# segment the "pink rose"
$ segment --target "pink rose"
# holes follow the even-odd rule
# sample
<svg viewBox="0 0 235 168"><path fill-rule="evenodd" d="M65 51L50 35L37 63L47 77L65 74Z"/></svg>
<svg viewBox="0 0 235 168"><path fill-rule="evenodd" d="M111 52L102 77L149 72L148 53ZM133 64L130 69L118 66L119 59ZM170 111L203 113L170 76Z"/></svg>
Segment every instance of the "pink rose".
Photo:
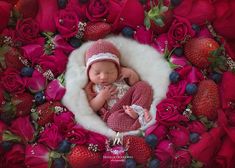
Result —
<svg viewBox="0 0 235 168"><path fill-rule="evenodd" d="M189 64L188 63L188 62L186 58L182 56L182 57L177 56L174 54L172 54L170 58L170 62L174 64L180 66L178 67L183 67Z"/></svg>
<svg viewBox="0 0 235 168"><path fill-rule="evenodd" d="M167 97L170 98L178 96L182 96L185 95L185 91L187 83L185 80L183 80L179 81L179 82L175 84L171 84L168 86Z"/></svg>
<svg viewBox="0 0 235 168"><path fill-rule="evenodd" d="M91 0L88 5L86 9L86 16L90 21L94 22L99 21L103 21L109 13L108 2L109 1L103 0Z"/></svg>
<svg viewBox="0 0 235 168"><path fill-rule="evenodd" d="M189 140L189 131L184 127L178 127L175 129L173 129L169 131L169 132L171 139L172 143L177 147L187 146L186 145L188 144Z"/></svg>
<svg viewBox="0 0 235 168"><path fill-rule="evenodd" d="M191 157L189 152L185 150L180 150L176 152L173 160L173 168L186 168L190 167L191 161Z"/></svg>
<svg viewBox="0 0 235 168"><path fill-rule="evenodd" d="M218 168L233 168L234 166L235 151L234 146L235 145L233 141L227 136L226 136L223 141L223 143L215 158L215 162L213 167Z"/></svg>
<svg viewBox="0 0 235 168"><path fill-rule="evenodd" d="M156 156L160 161L161 165L167 162L170 162L172 159L174 155L175 151L173 143L168 140L164 140L162 141L158 144L158 145L155 150L155 154Z"/></svg>
<svg viewBox="0 0 235 168"><path fill-rule="evenodd" d="M34 137L34 133L35 133L33 125L31 124L29 116L25 116L27 117L19 117L13 121L12 122L10 128L11 132L19 136L20 136L20 137L24 143L27 143L32 141Z"/></svg>
<svg viewBox="0 0 235 168"><path fill-rule="evenodd" d="M59 130L62 135L65 135L69 129L73 127L75 124L74 114L73 113L69 111L67 111L60 113L56 113L56 115L54 115L54 123L58 126Z"/></svg>
<svg viewBox="0 0 235 168"><path fill-rule="evenodd" d="M46 100L49 101L54 101L52 100L58 101L62 99L64 95L66 90L64 86L61 84L59 80L55 79L53 80L48 84L45 92Z"/></svg>
<svg viewBox="0 0 235 168"><path fill-rule="evenodd" d="M180 107L181 103L171 98L168 98L163 100L157 105L156 120L159 122L164 125L174 125L180 122L181 121L188 121L188 119L184 116L180 114L178 108Z"/></svg>
<svg viewBox="0 0 235 168"><path fill-rule="evenodd" d="M36 70L34 70L32 76L32 77L27 78L27 82L26 87L33 93L35 93L41 91L45 89L46 85L47 82L45 77L39 72Z"/></svg>
<svg viewBox="0 0 235 168"><path fill-rule="evenodd" d="M0 34L4 28L7 27L10 16L11 8L12 10L12 5L10 3L2 1L0 1L0 16L1 20L0 25Z"/></svg>
<svg viewBox="0 0 235 168"><path fill-rule="evenodd" d="M40 31L43 32L54 32L56 31L56 27L54 19L55 14L56 14L59 9L58 10L57 0L41 0L39 1L38 2L38 7L39 5L38 12L36 17L36 21L39 23Z"/></svg>
<svg viewBox="0 0 235 168"><path fill-rule="evenodd" d="M204 124L199 121L193 121L189 123L188 128L190 132L195 133L201 134L207 131L207 129Z"/></svg>
<svg viewBox="0 0 235 168"><path fill-rule="evenodd" d="M43 55L39 58L38 63L41 67L44 72L48 70L51 70L54 76L55 77L56 77L62 73L65 69L67 64L68 58L61 50L55 49L53 55Z"/></svg>
<svg viewBox="0 0 235 168"><path fill-rule="evenodd" d="M152 45L157 51L163 54L166 48L167 49L170 51L172 48L171 44L169 42L168 37L166 33L162 33L164 34L160 34L157 38L154 39L154 43Z"/></svg>
<svg viewBox="0 0 235 168"><path fill-rule="evenodd" d="M21 47L21 50L23 54L24 58L25 58L33 63L31 64L34 65L35 65L36 61L37 62L41 55L43 55L44 51L44 49L43 45L37 44L28 44L30 45L25 45Z"/></svg>
<svg viewBox="0 0 235 168"><path fill-rule="evenodd" d="M141 26L141 27L137 29L134 35L134 39L139 42L143 44L151 44L153 39L153 33L150 29L148 30L143 26Z"/></svg>
<svg viewBox="0 0 235 168"><path fill-rule="evenodd" d="M204 80L204 76L201 71L198 68L188 65L182 68L177 70L179 74L181 79L185 80L189 83L198 83L202 80Z"/></svg>
<svg viewBox="0 0 235 168"><path fill-rule="evenodd" d="M62 50L65 54L69 54L74 48L69 44L67 42L61 35L55 35L57 36L53 37L52 41L55 46L56 49Z"/></svg>
<svg viewBox="0 0 235 168"><path fill-rule="evenodd" d="M197 37L201 37L210 38L214 38L208 29L207 26L204 26L200 28L202 29L198 32L200 33L197 33Z"/></svg>
<svg viewBox="0 0 235 168"><path fill-rule="evenodd" d="M1 79L2 80L2 84L3 86L6 90L7 91L11 93L20 93L24 92L26 83L25 82L22 78L21 79L20 73L19 71L13 68L7 68L3 73L3 75Z"/></svg>
<svg viewBox="0 0 235 168"><path fill-rule="evenodd" d="M30 43L35 42L37 38L39 35L39 26L37 22L31 18L26 18L28 19L18 20L16 27L16 30L19 38L22 42L26 43Z"/></svg>
<svg viewBox="0 0 235 168"><path fill-rule="evenodd" d="M76 144L81 145L86 143L88 138L88 132L80 126L78 125L76 125L73 127L67 132L66 137L68 140L70 142L74 144Z"/></svg>
<svg viewBox="0 0 235 168"><path fill-rule="evenodd" d="M76 35L78 31L78 26L79 20L75 12L72 11L67 9L63 9L65 10L59 10L58 14L55 17L55 22L57 30L58 30L62 37L67 38L68 38L72 37Z"/></svg>
<svg viewBox="0 0 235 168"><path fill-rule="evenodd" d="M25 154L24 146L19 144L14 144L16 145L13 145L12 149L6 153L5 154L5 161L6 165L4 165L8 168L22 168L26 167L24 162Z"/></svg>
<svg viewBox="0 0 235 168"><path fill-rule="evenodd" d="M105 149L105 143L107 140L108 139L104 136L100 134L93 132L89 131L88 135L87 144L92 144L97 145L99 151L104 151Z"/></svg>
<svg viewBox="0 0 235 168"><path fill-rule="evenodd" d="M175 17L175 18L168 32L168 39L170 44L174 47L181 46L181 43L186 39L195 35L195 31L191 28L191 24L190 23L187 19L180 17Z"/></svg>
<svg viewBox="0 0 235 168"><path fill-rule="evenodd" d="M39 143L35 143L37 144L28 144L26 145L25 154L25 165L29 167L38 168L48 168L49 154L50 154L48 148L45 146Z"/></svg>
<svg viewBox="0 0 235 168"><path fill-rule="evenodd" d="M166 126L165 126L161 124L155 124L149 127L148 128L145 132L145 136L147 136L151 134L157 135L155 136L159 139L158 140L164 139L166 136L168 131Z"/></svg>
<svg viewBox="0 0 235 168"><path fill-rule="evenodd" d="M54 124L49 125L51 126L46 127L43 131L43 132L40 133L38 142L48 146L49 148L53 149L53 150L57 148L59 144L63 139L62 135L60 134L58 126Z"/></svg>
<svg viewBox="0 0 235 168"><path fill-rule="evenodd" d="M196 143L190 145L189 147L189 151L193 158L194 159L201 162L205 164L205 166L209 165L212 160L210 159L215 157L216 152L219 148L221 144L221 137L223 136L223 132L222 128L218 127L214 128L213 128L208 132L206 132L201 135L201 140Z"/></svg>
<svg viewBox="0 0 235 168"><path fill-rule="evenodd" d="M208 0L186 0L188 1L183 1L173 10L175 15L178 16L180 16L186 18L192 23L200 25L202 25L206 23L206 21L213 21L215 17L215 9L211 2Z"/></svg>

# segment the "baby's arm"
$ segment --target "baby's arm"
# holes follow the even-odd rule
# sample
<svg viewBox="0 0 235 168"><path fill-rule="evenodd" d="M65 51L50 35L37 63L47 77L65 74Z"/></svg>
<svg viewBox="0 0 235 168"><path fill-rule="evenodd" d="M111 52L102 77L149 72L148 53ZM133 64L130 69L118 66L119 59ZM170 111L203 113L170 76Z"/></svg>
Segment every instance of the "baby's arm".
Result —
<svg viewBox="0 0 235 168"><path fill-rule="evenodd" d="M133 69L124 67L121 67L121 77L122 79L126 78L128 79L128 83L131 87L133 85L140 80L139 76Z"/></svg>
<svg viewBox="0 0 235 168"><path fill-rule="evenodd" d="M89 103L90 103L91 108L95 111L97 111L101 109L104 105L106 101L110 99L112 95L114 95L116 92L116 88L111 86L105 86L104 89L99 92L99 94L92 99L91 99Z"/></svg>

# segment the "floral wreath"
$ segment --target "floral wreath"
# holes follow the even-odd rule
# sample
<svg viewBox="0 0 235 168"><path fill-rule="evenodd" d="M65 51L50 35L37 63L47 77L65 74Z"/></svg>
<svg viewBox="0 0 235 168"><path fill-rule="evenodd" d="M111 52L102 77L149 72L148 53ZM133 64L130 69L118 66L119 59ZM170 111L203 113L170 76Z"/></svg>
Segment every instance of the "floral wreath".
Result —
<svg viewBox="0 0 235 168"><path fill-rule="evenodd" d="M232 168L235 164L235 94L234 90L235 80L235 56L234 11L235 3L231 0L128 0L117 1L113 0L30 0L6 0L0 2L0 92L0 166L5 167L73 167L134 167L139 166L152 167L190 167L194 168L207 167L221 167ZM141 44L147 44L163 55L172 70L169 76L170 83L165 98L160 101L156 108L156 123L143 132L138 136L131 136L124 138L121 145L111 145L106 137L96 132L89 131L76 123L74 115L61 101L66 92L64 78L64 74L70 53L88 41L103 38L111 34L116 34L136 41Z"/></svg>

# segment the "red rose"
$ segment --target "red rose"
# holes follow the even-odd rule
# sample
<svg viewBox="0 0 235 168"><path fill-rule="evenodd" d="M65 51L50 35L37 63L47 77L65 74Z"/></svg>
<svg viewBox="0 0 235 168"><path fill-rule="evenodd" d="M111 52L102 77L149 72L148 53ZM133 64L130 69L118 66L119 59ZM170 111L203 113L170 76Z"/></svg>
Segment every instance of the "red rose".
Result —
<svg viewBox="0 0 235 168"><path fill-rule="evenodd" d="M223 135L222 128L218 127L214 128L213 128L208 132L206 132L201 135L201 137L200 141L194 144L191 144L189 147L189 151L194 159L203 163L207 166L210 164L211 158L213 158L215 156L215 152L217 151L221 144L221 138Z"/></svg>
<svg viewBox="0 0 235 168"><path fill-rule="evenodd" d="M235 156L235 151L234 147L235 143L227 136L226 136L220 149L215 158L215 162L213 167L220 168L233 168L234 164L235 164L234 160Z"/></svg>
<svg viewBox="0 0 235 168"><path fill-rule="evenodd" d="M44 51L43 49L44 49L43 45L37 44L28 44L30 45L25 45L21 47L21 50L24 56L24 58L25 58L30 61L31 61L33 65L37 62L40 56L43 55Z"/></svg>
<svg viewBox="0 0 235 168"><path fill-rule="evenodd" d="M40 133L38 142L48 146L49 147L54 150L55 149L57 148L59 144L63 139L62 135L60 133L57 125L53 124L45 128L43 132Z"/></svg>
<svg viewBox="0 0 235 168"><path fill-rule="evenodd" d="M2 84L3 86L6 90L7 91L11 93L20 93L24 92L25 88L25 81L21 78L19 71L18 71L15 69L11 68L7 68L4 72L2 78Z"/></svg>
<svg viewBox="0 0 235 168"><path fill-rule="evenodd" d="M88 5L86 9L86 16L89 20L93 22L98 21L103 21L103 19L105 19L109 12L108 3L108 1L104 0L91 0Z"/></svg>
<svg viewBox="0 0 235 168"><path fill-rule="evenodd" d="M164 140L160 142L157 146L155 150L155 154L160 161L161 165L161 167L169 167L166 165L170 164L175 152L175 150L174 146L172 142L168 140Z"/></svg>
<svg viewBox="0 0 235 168"><path fill-rule="evenodd" d="M176 100L169 98L167 99L165 99L162 101L157 105L156 120L164 125L174 125L180 122L181 121L188 121L188 119L184 116L180 114L178 109L180 105L180 102L177 102Z"/></svg>
<svg viewBox="0 0 235 168"><path fill-rule="evenodd" d="M38 61L38 63L44 71L51 70L54 76L55 77L56 77L62 73L65 69L67 64L68 58L61 50L57 49L55 49L53 55L42 55Z"/></svg>
<svg viewBox="0 0 235 168"><path fill-rule="evenodd" d="M39 23L40 31L45 32L55 32L56 30L56 26L54 21L54 17L58 10L58 7L57 0L40 0L39 2L38 0L39 9L38 7L38 12L36 17L36 21Z"/></svg>
<svg viewBox="0 0 235 168"><path fill-rule="evenodd" d="M24 163L25 153L24 146L19 144L15 144L10 151L8 151L5 155L5 157L6 167L11 168L22 168L26 167Z"/></svg>
<svg viewBox="0 0 235 168"><path fill-rule="evenodd" d="M186 0L188 1L183 1L175 8L174 9L174 14L188 19L190 22L195 24L202 25L206 23L206 21L213 21L213 20L215 17L215 11L214 7L210 1L208 0Z"/></svg>
<svg viewBox="0 0 235 168"><path fill-rule="evenodd" d="M16 120L12 121L10 129L12 133L16 134L16 135L20 136L20 138L24 141L22 142L27 143L33 140L35 131L34 132L34 128L30 121L30 120L29 116L25 116L27 117L18 117Z"/></svg>
<svg viewBox="0 0 235 168"><path fill-rule="evenodd" d="M193 37L195 35L195 31L192 28L190 23L187 19L180 17L177 16L173 22L168 32L168 39L170 44L174 47L180 46L183 41L187 38L189 37Z"/></svg>
<svg viewBox="0 0 235 168"><path fill-rule="evenodd" d="M22 42L29 43L36 41L36 40L39 35L39 26L37 22L31 18L26 18L28 19L18 20L16 28L17 33L19 37L19 38Z"/></svg>
<svg viewBox="0 0 235 168"><path fill-rule="evenodd" d="M169 131L172 143L177 147L187 146L186 145L188 144L189 140L189 131L184 127L178 127L175 129L173 129Z"/></svg>
<svg viewBox="0 0 235 168"><path fill-rule="evenodd" d="M10 13L12 6L11 4L3 1L0 1L0 19L1 17L0 26L0 34L4 28L7 27L8 21L9 21Z"/></svg>
<svg viewBox="0 0 235 168"><path fill-rule="evenodd" d="M166 126L165 126L161 124L155 124L149 127L148 128L145 132L145 136L147 136L151 134L157 135L155 136L159 139L158 140L164 139L166 136L168 131Z"/></svg>
<svg viewBox="0 0 235 168"><path fill-rule="evenodd" d="M97 145L98 150L100 151L104 151L106 146L105 142L107 141L107 138L104 136L100 134L93 132L89 131L88 135L87 144L92 144Z"/></svg>
<svg viewBox="0 0 235 168"><path fill-rule="evenodd" d="M64 136L67 132L68 130L69 132L69 129L73 127L75 124L74 114L73 113L69 111L64 111L66 112L56 113L56 115L54 115L54 122L58 127L60 131L60 134L61 132Z"/></svg>
<svg viewBox="0 0 235 168"><path fill-rule="evenodd" d="M62 37L67 38L68 38L72 37L76 35L78 31L78 26L79 20L75 12L74 12L70 10L60 10L56 16L55 17L55 21L56 27Z"/></svg>
<svg viewBox="0 0 235 168"><path fill-rule="evenodd" d="M87 142L88 136L88 132L81 127L82 126L76 125L70 129L67 133L66 137L68 140L70 142L74 144L79 144L77 145L85 144Z"/></svg>
<svg viewBox="0 0 235 168"><path fill-rule="evenodd" d="M185 150L180 150L176 152L173 160L173 168L188 168L190 166L191 162L191 157L189 152Z"/></svg>
<svg viewBox="0 0 235 168"><path fill-rule="evenodd" d="M185 80L182 80L177 83L175 84L170 84L168 87L167 97L170 98L170 97L181 96L185 95L185 91L187 83Z"/></svg>
<svg viewBox="0 0 235 168"><path fill-rule="evenodd" d="M134 35L134 39L139 42L143 44L151 44L153 39L153 33L149 28L148 30L143 26L141 26L141 27L137 29L135 34Z"/></svg>
<svg viewBox="0 0 235 168"><path fill-rule="evenodd" d="M199 121L191 121L193 122L189 123L188 128L191 133L196 133L201 134L205 132L206 132L207 129L204 124Z"/></svg>

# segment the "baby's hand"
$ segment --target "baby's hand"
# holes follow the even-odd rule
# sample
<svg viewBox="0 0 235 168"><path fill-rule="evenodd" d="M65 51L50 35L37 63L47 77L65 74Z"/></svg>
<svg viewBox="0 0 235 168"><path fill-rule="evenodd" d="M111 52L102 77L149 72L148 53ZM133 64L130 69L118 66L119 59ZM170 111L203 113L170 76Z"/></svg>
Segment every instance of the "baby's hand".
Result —
<svg viewBox="0 0 235 168"><path fill-rule="evenodd" d="M133 70L129 68L126 68L122 67L121 70L121 79L123 79L127 78L128 80L129 85L133 85L137 82L139 81L139 77L137 73Z"/></svg>
<svg viewBox="0 0 235 168"><path fill-rule="evenodd" d="M103 99L108 100L114 95L118 92L117 91L116 87L110 85L108 86L104 86L104 87L100 92L99 94Z"/></svg>

